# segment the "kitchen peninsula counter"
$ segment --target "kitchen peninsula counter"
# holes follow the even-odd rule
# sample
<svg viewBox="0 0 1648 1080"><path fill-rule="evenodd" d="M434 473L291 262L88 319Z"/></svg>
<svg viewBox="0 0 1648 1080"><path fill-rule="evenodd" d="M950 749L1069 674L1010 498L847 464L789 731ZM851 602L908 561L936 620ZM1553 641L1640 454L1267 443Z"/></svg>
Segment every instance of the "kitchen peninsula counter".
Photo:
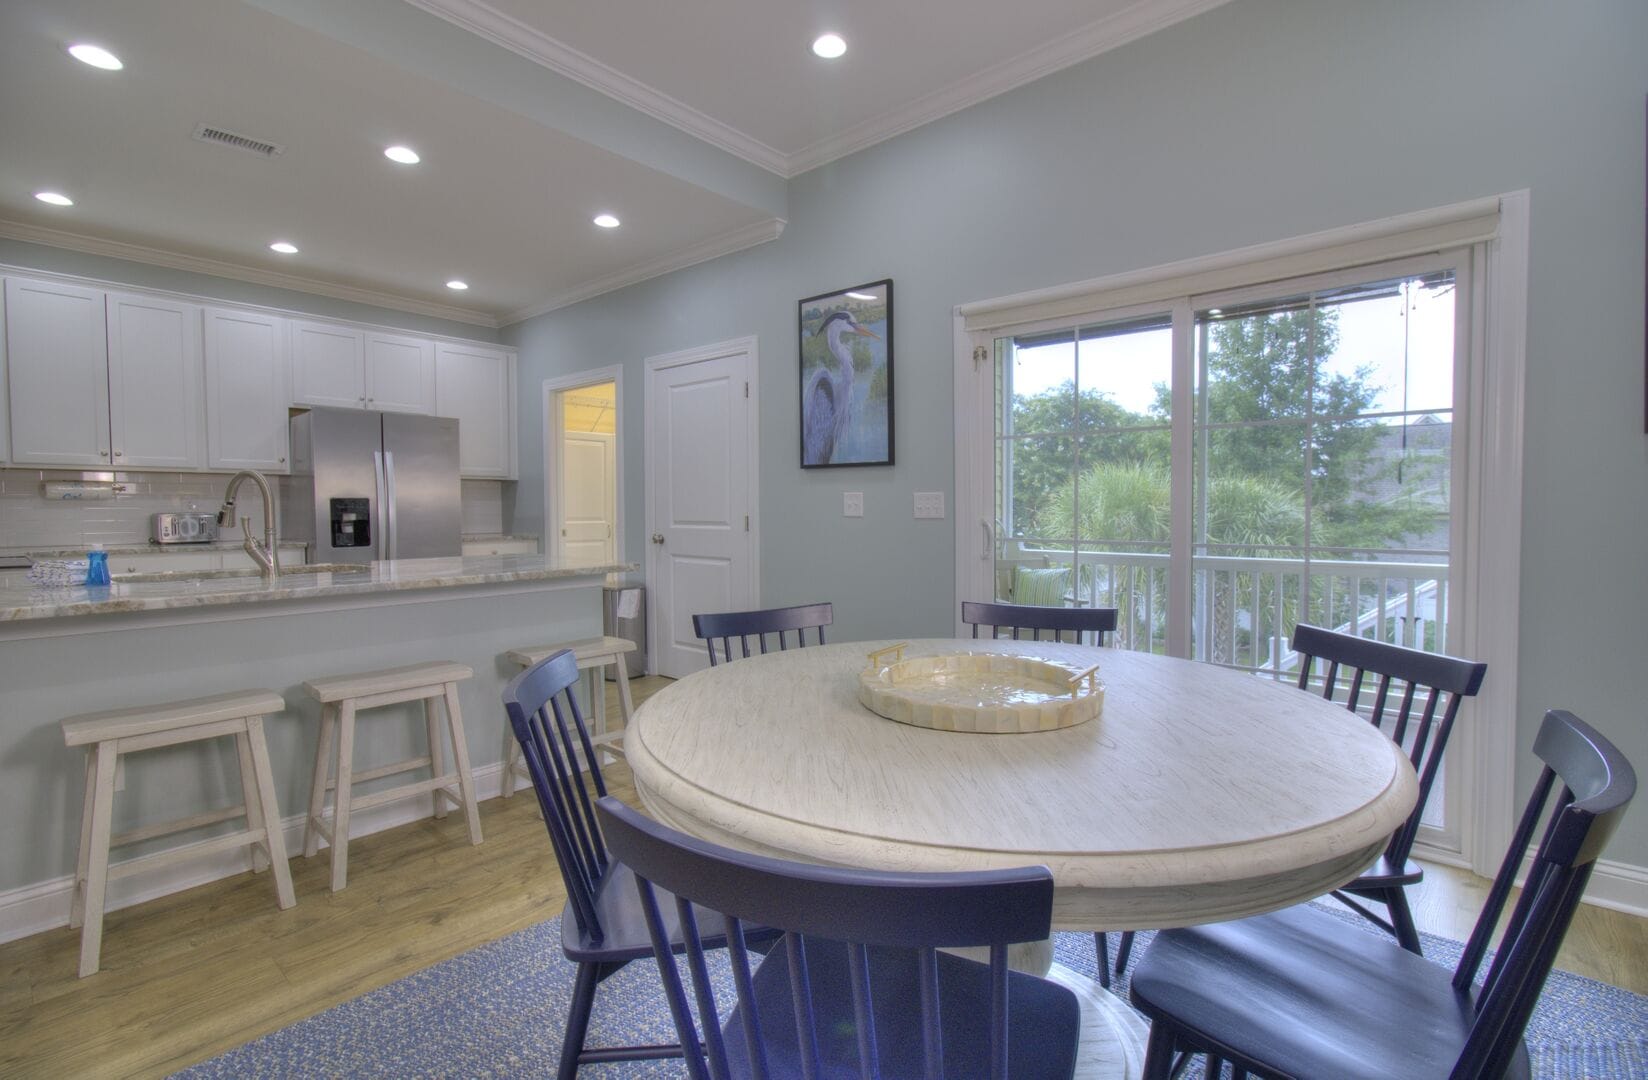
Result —
<svg viewBox="0 0 1648 1080"><path fill-rule="evenodd" d="M602 631L602 586L607 574L633 571L629 563L570 568L540 554L383 561L354 572L284 574L277 581L203 573L147 574L93 590L32 586L21 572L0 575L0 941L67 923L85 772L83 752L65 748L59 720L82 713L253 689L270 689L286 702L264 725L288 851L299 851L319 726L319 706L302 687L309 680L436 660L465 663L475 674L457 688L478 792L484 800L500 791L507 724L499 695L520 668L506 657L510 650L598 636ZM115 833L232 804L239 798L235 747L226 739L147 751L124 758L124 786L115 799ZM356 735L356 764L361 770L427 755L425 720L416 702L364 712ZM250 868L244 853L231 851L136 874L110 884L113 906ZM356 816L350 833L357 837L430 814L427 796L375 807ZM468 844L461 813L435 824L440 843ZM297 913L325 898L299 890ZM117 961L118 933L105 942L106 964Z"/></svg>
<svg viewBox="0 0 1648 1080"><path fill-rule="evenodd" d="M244 572L180 572L115 577L113 585L101 587L51 587L31 584L20 571L0 578L0 623L155 611L347 597L365 597L406 591L537 582L567 581L635 570L634 564L617 563L588 567L567 567L543 555L499 555L381 561L344 571L310 572L295 566L275 580Z"/></svg>

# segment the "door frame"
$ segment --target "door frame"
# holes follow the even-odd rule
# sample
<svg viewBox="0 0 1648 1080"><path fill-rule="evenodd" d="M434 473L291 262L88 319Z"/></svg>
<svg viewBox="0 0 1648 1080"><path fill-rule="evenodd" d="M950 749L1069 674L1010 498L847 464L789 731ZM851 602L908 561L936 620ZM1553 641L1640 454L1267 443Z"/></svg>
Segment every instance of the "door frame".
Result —
<svg viewBox="0 0 1648 1080"><path fill-rule="evenodd" d="M623 366L613 365L544 380L542 384L544 489L545 554L556 559L562 558L561 531L564 524L564 512L556 482L559 474L561 440L563 435L561 413L555 406L557 393L608 382L615 383L614 562L625 562L624 508L625 444Z"/></svg>
<svg viewBox="0 0 1648 1080"><path fill-rule="evenodd" d="M644 362L645 371L643 428L644 492L644 523L643 544L646 549L644 564L645 579L650 584L656 581L656 546L649 541L657 530L654 508L657 481L651 434L657 413L654 374L665 370L739 354L745 354L749 406L746 412L745 442L750 471L749 496L750 530L748 585L753 607L760 607L760 532L759 493L760 488L759 455L759 369L758 336L750 335L713 344L647 357ZM647 641L649 662L657 657L658 599L657 590L649 588L647 594Z"/></svg>

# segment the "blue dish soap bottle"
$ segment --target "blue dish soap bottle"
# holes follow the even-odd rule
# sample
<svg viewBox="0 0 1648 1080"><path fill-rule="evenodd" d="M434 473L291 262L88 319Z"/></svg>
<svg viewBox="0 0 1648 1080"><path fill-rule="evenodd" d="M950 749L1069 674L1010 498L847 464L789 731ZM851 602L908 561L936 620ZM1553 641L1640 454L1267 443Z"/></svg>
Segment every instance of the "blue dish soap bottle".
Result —
<svg viewBox="0 0 1648 1080"><path fill-rule="evenodd" d="M102 544L94 544L88 554L87 578L85 583L88 587L107 586L111 584L107 560L107 554Z"/></svg>

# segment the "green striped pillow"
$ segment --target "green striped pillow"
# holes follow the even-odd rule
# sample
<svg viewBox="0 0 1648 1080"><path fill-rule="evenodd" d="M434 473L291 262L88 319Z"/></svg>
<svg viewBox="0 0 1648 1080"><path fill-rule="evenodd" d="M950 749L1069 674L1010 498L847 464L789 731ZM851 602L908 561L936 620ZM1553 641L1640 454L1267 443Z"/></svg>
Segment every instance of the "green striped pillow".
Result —
<svg viewBox="0 0 1648 1080"><path fill-rule="evenodd" d="M1065 595L1069 589L1069 568L1036 568L1014 567L1012 599L1015 604L1052 607L1065 607Z"/></svg>

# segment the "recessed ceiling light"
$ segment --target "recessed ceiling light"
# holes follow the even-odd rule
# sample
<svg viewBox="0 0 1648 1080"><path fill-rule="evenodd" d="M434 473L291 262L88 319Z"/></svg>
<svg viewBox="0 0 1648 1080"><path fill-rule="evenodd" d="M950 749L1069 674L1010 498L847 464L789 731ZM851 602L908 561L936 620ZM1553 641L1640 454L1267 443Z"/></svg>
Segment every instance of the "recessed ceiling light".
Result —
<svg viewBox="0 0 1648 1080"><path fill-rule="evenodd" d="M826 33L817 38L812 44L812 50L818 57L826 59L835 59L843 56L847 48L845 40L839 35L834 33Z"/></svg>
<svg viewBox="0 0 1648 1080"><path fill-rule="evenodd" d="M287 241L276 241L269 245L270 249L278 253L285 254L296 254L299 250L297 246Z"/></svg>
<svg viewBox="0 0 1648 1080"><path fill-rule="evenodd" d="M52 205L65 207L74 205L72 199L59 193L51 191L41 191L34 196L39 200Z"/></svg>
<svg viewBox="0 0 1648 1080"><path fill-rule="evenodd" d="M82 43L68 46L67 52L76 59L91 66L106 70L121 70L124 66L122 61L111 52L97 45Z"/></svg>
<svg viewBox="0 0 1648 1080"><path fill-rule="evenodd" d="M419 163L421 158L413 149L401 145L389 146L384 151L384 155L391 160L400 164L411 165Z"/></svg>
<svg viewBox="0 0 1648 1080"><path fill-rule="evenodd" d="M446 287L453 290L460 291L468 290L469 286L465 281L458 279L454 279L446 282Z"/></svg>
<svg viewBox="0 0 1648 1080"><path fill-rule="evenodd" d="M611 214L604 213L597 216L593 219L593 223L598 227L609 229L618 227L621 223L617 217Z"/></svg>

